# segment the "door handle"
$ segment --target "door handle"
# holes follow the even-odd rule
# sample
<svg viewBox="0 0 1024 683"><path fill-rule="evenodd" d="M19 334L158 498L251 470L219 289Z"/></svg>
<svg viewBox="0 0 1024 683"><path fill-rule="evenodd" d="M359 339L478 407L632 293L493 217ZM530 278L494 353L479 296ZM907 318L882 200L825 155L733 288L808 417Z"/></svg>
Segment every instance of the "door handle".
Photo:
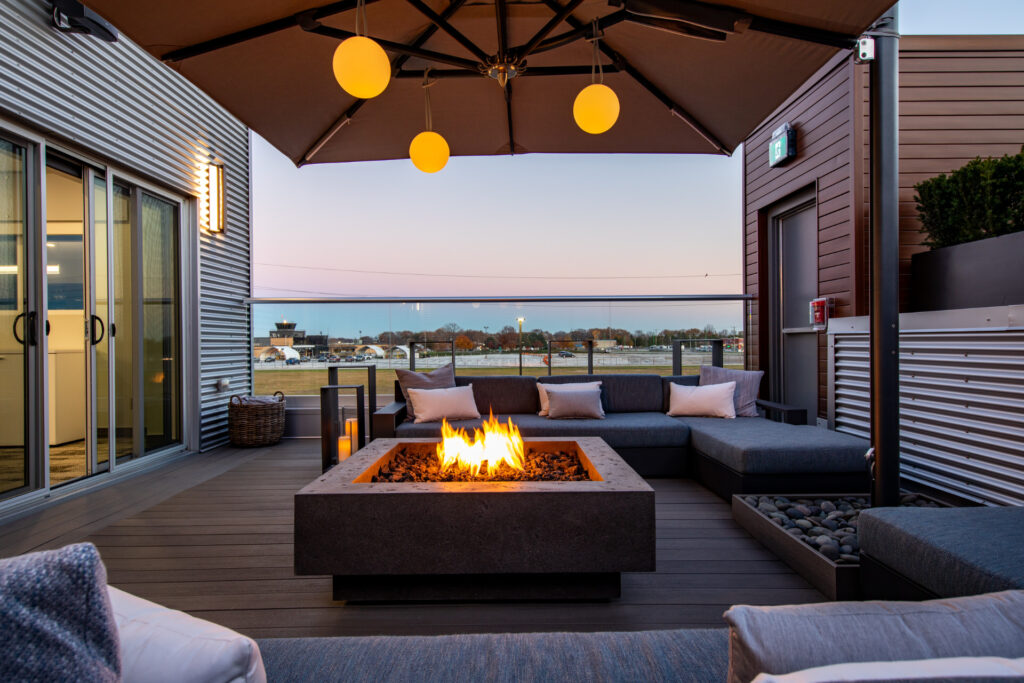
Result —
<svg viewBox="0 0 1024 683"><path fill-rule="evenodd" d="M26 317L26 313L22 312L16 316L13 322L12 331L14 337L19 344L24 345L26 340L18 335L18 322L22 319Z"/></svg>
<svg viewBox="0 0 1024 683"><path fill-rule="evenodd" d="M90 319L90 338L91 344L95 346L103 339L105 332L105 326L102 320L97 316L93 314ZM96 332L97 322L100 328L98 338Z"/></svg>
<svg viewBox="0 0 1024 683"><path fill-rule="evenodd" d="M36 329L37 315L36 311L31 311L26 315L25 322L26 331L25 338L28 346L35 346L38 342L38 338Z"/></svg>

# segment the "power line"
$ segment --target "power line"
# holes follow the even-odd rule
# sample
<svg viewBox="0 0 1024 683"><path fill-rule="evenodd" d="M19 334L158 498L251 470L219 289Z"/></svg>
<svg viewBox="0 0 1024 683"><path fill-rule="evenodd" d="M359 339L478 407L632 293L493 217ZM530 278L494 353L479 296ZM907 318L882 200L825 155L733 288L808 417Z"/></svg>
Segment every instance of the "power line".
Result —
<svg viewBox="0 0 1024 683"><path fill-rule="evenodd" d="M254 265L301 270L315 270L359 274L448 278L492 279L539 280L622 280L645 279L673 279L690 278L737 277L743 273L712 273L668 275L564 276L511 275L426 273L366 270L330 267L308 266L258 262Z"/></svg>

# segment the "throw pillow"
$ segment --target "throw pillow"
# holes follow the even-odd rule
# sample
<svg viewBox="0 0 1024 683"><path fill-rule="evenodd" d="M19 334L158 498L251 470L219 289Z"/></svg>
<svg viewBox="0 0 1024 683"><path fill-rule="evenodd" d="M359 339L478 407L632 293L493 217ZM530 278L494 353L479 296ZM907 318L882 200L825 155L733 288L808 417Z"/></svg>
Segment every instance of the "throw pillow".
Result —
<svg viewBox="0 0 1024 683"><path fill-rule="evenodd" d="M106 587L106 572L94 544L82 543L55 550L28 554L0 560L0 681L119 681L122 675L118 635Z"/></svg>
<svg viewBox="0 0 1024 683"><path fill-rule="evenodd" d="M784 675L759 674L753 683L832 683L838 681L854 681L861 683L872 681L940 681L947 683L953 681L974 682L1024 679L1024 659L1012 659L993 657L958 657L952 658L888 662L869 662L847 663L818 667Z"/></svg>
<svg viewBox="0 0 1024 683"><path fill-rule="evenodd" d="M265 683L267 679L260 651L255 641L225 627L146 600L112 587L108 587L121 645L123 677L125 681L146 681L150 683L172 683L187 681L230 681L234 683Z"/></svg>
<svg viewBox="0 0 1024 683"><path fill-rule="evenodd" d="M425 373L401 369L396 369L396 376L405 401L407 405L407 414L409 419L415 419L414 407L411 402L408 391L410 388L427 389L451 388L456 386L454 366L451 362L430 372Z"/></svg>
<svg viewBox="0 0 1024 683"><path fill-rule="evenodd" d="M957 657L1024 657L1024 591L1018 590L966 597L918 602L844 602L766 607L734 606L723 615L729 626L729 683L748 683L760 673L784 674L838 663L892 661ZM828 647L792 647L794 643L829 643Z"/></svg>
<svg viewBox="0 0 1024 683"><path fill-rule="evenodd" d="M540 406L539 416L548 416L549 404L548 392L557 391L582 391L595 389L599 389L602 385L602 381L594 381L590 382L584 382L561 384L548 383L538 382L537 384ZM604 416L603 407L602 408L602 417Z"/></svg>
<svg viewBox="0 0 1024 683"><path fill-rule="evenodd" d="M727 418L735 418L736 414L734 402L735 382L698 386L687 386L674 383L670 384L669 409L667 413L670 416L697 416Z"/></svg>
<svg viewBox="0 0 1024 683"><path fill-rule="evenodd" d="M594 389L573 391L551 391L548 397L549 403L549 409L547 417L551 419L566 419L577 418L603 419L605 415L601 405L601 391L598 387Z"/></svg>
<svg viewBox="0 0 1024 683"><path fill-rule="evenodd" d="M734 397L735 412L737 417L758 417L756 402L764 372L760 371L749 371L721 368L714 366L701 366L699 384L703 386L731 382L736 382Z"/></svg>
<svg viewBox="0 0 1024 683"><path fill-rule="evenodd" d="M465 419L477 419L481 417L477 408L471 384L466 386L443 389L418 389L412 388L408 390L411 407L415 410L415 423L436 422L446 418L450 421Z"/></svg>

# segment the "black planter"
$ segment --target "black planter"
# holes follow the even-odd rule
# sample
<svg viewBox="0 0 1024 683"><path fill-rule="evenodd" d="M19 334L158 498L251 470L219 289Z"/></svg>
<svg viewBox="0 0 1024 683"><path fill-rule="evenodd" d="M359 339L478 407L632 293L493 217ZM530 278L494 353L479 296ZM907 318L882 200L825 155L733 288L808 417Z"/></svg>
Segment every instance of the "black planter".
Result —
<svg viewBox="0 0 1024 683"><path fill-rule="evenodd" d="M1024 304L1024 231L1011 234L933 250L913 255L911 273L911 311L928 311Z"/></svg>

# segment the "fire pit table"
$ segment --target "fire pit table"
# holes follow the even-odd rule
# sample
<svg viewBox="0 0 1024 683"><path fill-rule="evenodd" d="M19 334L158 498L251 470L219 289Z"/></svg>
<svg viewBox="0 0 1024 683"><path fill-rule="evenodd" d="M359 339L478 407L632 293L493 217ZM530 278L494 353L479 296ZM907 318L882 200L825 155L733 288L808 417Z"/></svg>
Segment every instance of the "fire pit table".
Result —
<svg viewBox="0 0 1024 683"><path fill-rule="evenodd" d="M588 481L372 481L404 465L410 453L437 458L436 439L377 439L300 490L295 497L295 572L300 575L333 575L334 599L353 601L543 599L607 599L619 597L621 571L655 571L655 493L601 438L524 439L526 458L540 452L572 457L577 473L581 464Z"/></svg>

